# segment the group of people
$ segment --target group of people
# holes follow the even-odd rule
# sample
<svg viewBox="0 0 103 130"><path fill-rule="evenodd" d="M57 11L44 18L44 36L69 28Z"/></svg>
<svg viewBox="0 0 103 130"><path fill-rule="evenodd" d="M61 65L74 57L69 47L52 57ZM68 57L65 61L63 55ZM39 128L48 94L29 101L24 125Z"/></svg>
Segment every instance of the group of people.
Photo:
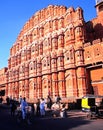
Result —
<svg viewBox="0 0 103 130"><path fill-rule="evenodd" d="M47 98L43 99L45 98L38 98L36 103L34 105L34 109L33 107L33 103L32 106L33 111L35 111L35 115L38 116L44 117L46 113L46 109L52 110L51 109L54 102L49 95L48 94ZM61 96L57 96L57 99L55 99L56 101L55 100L56 103L60 103L61 98L59 97Z"/></svg>
<svg viewBox="0 0 103 130"><path fill-rule="evenodd" d="M45 116L45 108L50 110L54 110L54 113L58 112L57 111L57 110L58 109L60 113L58 114L62 117L66 117L67 116L66 113L66 105L64 102L61 106L61 98L58 94L58 96L55 95L55 101L52 101L51 97L48 95L46 99L46 101L44 98L38 99L37 103L36 104L36 114L37 116L41 116L41 117ZM55 106L58 106L58 108L56 110ZM54 106L54 109L53 108Z"/></svg>
<svg viewBox="0 0 103 130"><path fill-rule="evenodd" d="M32 113L36 115L36 116L43 117L45 116L46 112L46 108L50 110L51 110L54 103L58 105L59 107L61 99L62 98L58 95L57 97L55 94L55 98L53 101L49 95L48 95L46 99L42 98L38 99L37 100L36 104L32 103L31 105L31 109ZM26 117L26 111L27 113L26 109L28 106L28 104L25 97L23 99L22 96L20 96L19 100L21 112L22 112L22 118L25 119ZM11 111L11 115L15 115L15 111L17 108L17 107L14 101L12 100L11 104L10 102ZM61 115L62 117L64 110L65 112L65 107L66 106L62 105L61 112L62 113ZM8 100L10 99L7 98L7 104L9 101Z"/></svg>
<svg viewBox="0 0 103 130"><path fill-rule="evenodd" d="M19 100L20 106L20 108L22 112L22 118L25 119L26 115L26 108L28 105L28 104L25 97L20 99L22 100L20 102ZM17 105L16 101L12 99L12 100L9 101L11 112L11 116L14 116L15 115L15 111L16 111L18 105Z"/></svg>
<svg viewBox="0 0 103 130"><path fill-rule="evenodd" d="M35 106L32 102L31 107L31 111L34 115L35 112L37 116L43 116L41 117L45 116L45 102L44 98L40 98L42 99L38 99L36 104L36 108ZM26 115L26 111L27 113L26 109L28 106L28 104L25 97L22 99L22 97L20 97L20 106L22 113L22 118L25 119Z"/></svg>
<svg viewBox="0 0 103 130"><path fill-rule="evenodd" d="M45 115L45 111L46 105L47 103L47 108L51 109L52 104L52 100L51 100L50 96L48 96L46 101L44 98L39 98L41 99L38 98L36 103L35 106L35 112L36 116L39 116L44 117Z"/></svg>

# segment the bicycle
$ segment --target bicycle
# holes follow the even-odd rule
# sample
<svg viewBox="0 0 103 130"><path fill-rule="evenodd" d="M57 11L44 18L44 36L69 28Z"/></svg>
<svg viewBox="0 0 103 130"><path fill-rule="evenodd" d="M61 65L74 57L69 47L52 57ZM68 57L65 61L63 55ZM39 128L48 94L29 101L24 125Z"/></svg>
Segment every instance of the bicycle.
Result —
<svg viewBox="0 0 103 130"><path fill-rule="evenodd" d="M22 112L21 107L17 107L17 114L16 115L17 123L21 123L25 122L30 125L31 124L32 124L31 110L31 106L27 106L26 109L25 115L25 119L23 119L22 114Z"/></svg>

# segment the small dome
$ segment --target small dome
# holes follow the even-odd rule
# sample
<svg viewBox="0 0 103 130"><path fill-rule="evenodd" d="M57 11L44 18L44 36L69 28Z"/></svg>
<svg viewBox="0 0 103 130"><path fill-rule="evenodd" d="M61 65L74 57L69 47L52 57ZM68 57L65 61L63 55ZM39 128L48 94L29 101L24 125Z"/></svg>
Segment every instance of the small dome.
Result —
<svg viewBox="0 0 103 130"><path fill-rule="evenodd" d="M75 11L73 7L69 7L67 10L67 12L69 12L70 13Z"/></svg>

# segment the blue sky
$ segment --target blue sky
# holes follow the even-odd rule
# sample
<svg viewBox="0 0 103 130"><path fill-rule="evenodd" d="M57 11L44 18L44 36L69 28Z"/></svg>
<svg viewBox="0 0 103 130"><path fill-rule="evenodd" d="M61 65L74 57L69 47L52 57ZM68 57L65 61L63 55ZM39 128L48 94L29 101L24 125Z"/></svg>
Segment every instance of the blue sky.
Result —
<svg viewBox="0 0 103 130"><path fill-rule="evenodd" d="M71 5L72 6L76 9L79 5L80 8L81 6L84 11L84 17L85 21L88 21L96 17L96 11L94 5L95 7L95 0L0 0L0 69L8 66L8 59L10 55L10 49L15 41L22 28L28 19L39 10L43 9L41 8L46 8L47 6L51 4L56 5L63 5L67 7L68 9Z"/></svg>

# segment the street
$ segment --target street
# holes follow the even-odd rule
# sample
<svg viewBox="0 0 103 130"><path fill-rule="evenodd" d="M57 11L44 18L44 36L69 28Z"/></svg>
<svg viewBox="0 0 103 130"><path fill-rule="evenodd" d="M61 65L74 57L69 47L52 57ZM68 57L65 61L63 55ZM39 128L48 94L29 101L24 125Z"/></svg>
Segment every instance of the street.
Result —
<svg viewBox="0 0 103 130"><path fill-rule="evenodd" d="M80 111L81 110L68 111L68 116L67 118L53 117L48 117L38 118L34 117L32 122L33 123L29 125L25 123L22 123L18 124L16 118L17 117L12 117L10 114L10 110L9 108L1 107L0 105L0 129L3 130L88 130L86 129L91 130L103 130L103 119L96 119L90 120L86 118L85 114Z"/></svg>

